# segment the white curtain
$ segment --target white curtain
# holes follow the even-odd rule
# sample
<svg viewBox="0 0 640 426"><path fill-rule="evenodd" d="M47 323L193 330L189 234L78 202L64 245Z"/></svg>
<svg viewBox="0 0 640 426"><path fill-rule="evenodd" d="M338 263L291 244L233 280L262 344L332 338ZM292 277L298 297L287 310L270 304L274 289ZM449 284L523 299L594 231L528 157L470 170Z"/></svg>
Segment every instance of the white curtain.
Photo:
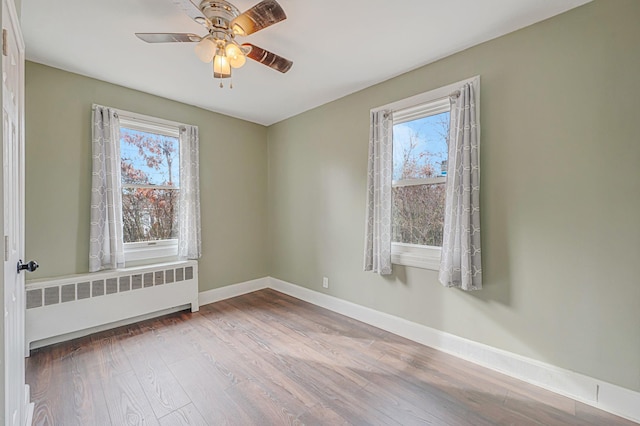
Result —
<svg viewBox="0 0 640 426"><path fill-rule="evenodd" d="M393 159L392 154L392 137L393 131L392 112L388 110L371 112L368 166L367 199L365 242L364 271L371 271L383 275L391 274L392 270L391 260L392 182Z"/></svg>
<svg viewBox="0 0 640 426"><path fill-rule="evenodd" d="M480 135L479 106L477 102L479 98L479 81L464 84L459 91L459 96L451 96L451 105L448 164L447 176L443 244L440 264L439 279L442 284L449 287L458 287L464 290L477 290L482 288L481 246L480 239Z"/></svg>
<svg viewBox="0 0 640 426"><path fill-rule="evenodd" d="M120 152L119 119L115 110L107 107L95 106L92 115L92 181L91 204L90 239L89 268L90 272L124 267L124 260L122 223L122 200L120 184Z"/></svg>
<svg viewBox="0 0 640 426"><path fill-rule="evenodd" d="M201 255L201 234L199 183L199 149L198 126L181 126L180 131L180 180L179 203L179 223L178 254L181 258L198 259Z"/></svg>

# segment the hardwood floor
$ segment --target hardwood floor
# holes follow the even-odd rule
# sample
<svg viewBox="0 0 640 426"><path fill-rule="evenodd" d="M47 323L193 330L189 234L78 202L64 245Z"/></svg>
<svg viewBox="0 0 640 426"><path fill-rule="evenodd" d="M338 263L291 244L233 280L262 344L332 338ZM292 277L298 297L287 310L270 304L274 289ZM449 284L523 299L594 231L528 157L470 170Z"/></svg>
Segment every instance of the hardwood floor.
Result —
<svg viewBox="0 0 640 426"><path fill-rule="evenodd" d="M199 313L178 313L33 351L27 362L27 378L35 406L34 421L35 425L242 425L271 425L294 424L325 425L354 424L397 425L431 424L438 425L629 425L636 424L580 403L464 361L375 328L271 290L257 292L202 307Z"/></svg>

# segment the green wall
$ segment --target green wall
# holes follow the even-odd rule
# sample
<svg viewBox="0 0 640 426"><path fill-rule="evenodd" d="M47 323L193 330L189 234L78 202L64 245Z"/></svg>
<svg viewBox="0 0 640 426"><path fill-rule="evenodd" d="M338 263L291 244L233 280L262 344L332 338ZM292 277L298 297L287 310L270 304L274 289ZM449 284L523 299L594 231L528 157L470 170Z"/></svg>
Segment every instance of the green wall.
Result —
<svg viewBox="0 0 640 426"><path fill-rule="evenodd" d="M597 1L543 22L467 50L277 124L268 129L270 272L271 276L444 331L640 391L640 147L638 135L638 100L640 96L640 2L634 0ZM369 109L469 77L481 74L482 174L482 207L484 290L472 294L440 286L436 272L395 265L392 277L362 272ZM321 288L323 275L330 278L330 290Z"/></svg>
<svg viewBox="0 0 640 426"><path fill-rule="evenodd" d="M29 278L49 277L88 272L91 165L91 109L93 103L199 126L200 133L202 248L203 255L199 265L201 291L262 277L268 275L266 254L267 228L266 178L267 164L266 128L262 126L39 64L27 62L26 74L26 259L36 259L42 267Z"/></svg>

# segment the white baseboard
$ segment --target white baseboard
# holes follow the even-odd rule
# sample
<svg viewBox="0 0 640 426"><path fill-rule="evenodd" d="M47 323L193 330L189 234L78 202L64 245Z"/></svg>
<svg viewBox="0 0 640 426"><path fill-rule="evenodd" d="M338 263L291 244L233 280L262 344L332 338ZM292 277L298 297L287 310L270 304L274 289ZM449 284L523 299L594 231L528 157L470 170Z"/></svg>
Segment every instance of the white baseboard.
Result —
<svg viewBox="0 0 640 426"><path fill-rule="evenodd" d="M347 301L274 278L268 278L267 287L393 333L411 340L442 351L551 391L636 422L640 422L640 393L578 373L466 339Z"/></svg>
<svg viewBox="0 0 640 426"><path fill-rule="evenodd" d="M269 276L257 279L235 284L215 289L200 292L198 298L200 306L207 304L213 303L263 289L267 288L269 283Z"/></svg>

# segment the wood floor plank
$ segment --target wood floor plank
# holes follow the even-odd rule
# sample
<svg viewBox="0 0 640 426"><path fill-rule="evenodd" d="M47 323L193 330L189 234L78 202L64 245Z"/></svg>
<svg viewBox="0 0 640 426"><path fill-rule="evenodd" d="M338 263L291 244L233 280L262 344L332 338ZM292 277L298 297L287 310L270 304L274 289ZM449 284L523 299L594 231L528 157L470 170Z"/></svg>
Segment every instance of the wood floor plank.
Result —
<svg viewBox="0 0 640 426"><path fill-rule="evenodd" d="M155 415L133 371L129 371L116 376L105 377L101 384L104 390L107 405L111 419L112 425L141 426L154 426L159 424Z"/></svg>
<svg viewBox="0 0 640 426"><path fill-rule="evenodd" d="M354 363L357 363L357 359L343 356L329 347L323 346L320 341L309 333L301 330L293 332L290 328L285 326L279 320L268 324L271 334L268 342L262 342L263 347L273 342L272 349L282 356L287 356L294 360L306 363L312 363L321 370L329 370L325 372L338 380L350 382L351 386L364 387L367 383L361 375L354 371ZM247 310L235 305L234 318L238 318L240 323L248 323L259 326L263 323L255 317L255 311ZM230 313L224 318L230 318ZM260 337L261 334L252 333ZM234 304L233 300L228 303Z"/></svg>
<svg viewBox="0 0 640 426"><path fill-rule="evenodd" d="M111 423L99 377L99 361L95 348L91 345L90 338L83 338L70 343L55 345L48 348L35 351L27 361L27 380L31 386L32 400L39 401L34 410L34 425L84 425L88 424L103 425L110 425ZM39 376L50 369L51 373L46 380Z"/></svg>
<svg viewBox="0 0 640 426"><path fill-rule="evenodd" d="M163 360L158 354L161 350L155 340L136 338L130 342L126 354L133 371L137 378L156 416L160 418L191 402L189 398L171 372Z"/></svg>
<svg viewBox="0 0 640 426"><path fill-rule="evenodd" d="M303 387L283 374L281 370L273 366L268 358L257 357L255 352L245 346L239 339L220 330L212 321L202 321L199 325L200 340L192 342L194 348L201 354L215 353L217 361L227 366L226 368L241 381L250 381L272 391L277 395L279 400L295 411L303 411L309 407L317 404L315 397ZM220 351L216 349L224 345L233 348L233 352Z"/></svg>
<svg viewBox="0 0 640 426"><path fill-rule="evenodd" d="M216 370L206 363L198 355L169 365L170 370L179 381L195 407L209 423L215 425L252 424L242 408L226 395L225 390L233 384L220 375Z"/></svg>
<svg viewBox="0 0 640 426"><path fill-rule="evenodd" d="M637 425L637 424L628 420L613 415L580 402L576 402L576 418L584 424L615 426L626 426Z"/></svg>
<svg viewBox="0 0 640 426"><path fill-rule="evenodd" d="M88 361L99 359L97 352L93 346L89 346L85 344L81 344L64 360L71 363L71 377L74 388L73 397L73 408L77 422L73 422L73 424L84 425L88 424L105 425L110 424L111 417L108 411L104 390L101 385L101 378L99 372L94 366L100 362L95 362ZM64 424L72 424L65 419ZM63 376L62 380L69 379Z"/></svg>
<svg viewBox="0 0 640 426"><path fill-rule="evenodd" d="M419 344L283 294L267 289L201 307L198 313L180 312L34 351L27 361L27 378L35 405L34 424L39 425L270 425L291 424L332 425L352 424L357 425L547 425L622 426L634 423Z"/></svg>
<svg viewBox="0 0 640 426"><path fill-rule="evenodd" d="M98 371L101 377L106 378L115 376L123 373L130 372L132 368L121 344L121 339L124 339L129 333L129 329L111 330L91 336L92 347L98 356L94 359L97 363Z"/></svg>
<svg viewBox="0 0 640 426"><path fill-rule="evenodd" d="M259 382L248 380L237 384L227 389L224 393L236 404L242 407L245 414L250 420L250 424L259 424L268 418L271 424L293 425L300 424L298 418L305 410L296 410L297 407L281 403L278 392L262 386Z"/></svg>
<svg viewBox="0 0 640 426"><path fill-rule="evenodd" d="M484 424L493 422L481 414L484 406L502 405L507 395L506 391L489 383L479 382L481 390L471 389L467 384L470 376L449 374L449 370L441 370L402 351L403 356L388 354L379 359L368 376L369 380L384 389L397 389L406 391L400 395L416 406L430 405L429 412L441 419L459 417L455 420L460 423ZM501 410L502 414L501 420L523 420L516 416L509 416L507 411Z"/></svg>
<svg viewBox="0 0 640 426"><path fill-rule="evenodd" d="M336 426L345 425L351 425L356 423L352 421L349 421L328 407L321 404L316 404L310 408L298 418L299 422L306 425L332 425Z"/></svg>
<svg viewBox="0 0 640 426"><path fill-rule="evenodd" d="M210 425L198 411L193 404L189 404L166 415L160 419L160 426L208 426Z"/></svg>
<svg viewBox="0 0 640 426"><path fill-rule="evenodd" d="M65 395L74 395L73 380L61 381L57 378L71 376L71 371L69 363L57 362L60 356L57 346L46 350L36 351L27 359L26 380L30 385L31 398L41 402L35 407L32 424L44 426L60 424L65 419L74 419L73 406L64 403Z"/></svg>
<svg viewBox="0 0 640 426"><path fill-rule="evenodd" d="M185 312L180 312L160 319L153 326L157 328L154 336L158 345L162 347L162 351L158 352L167 365L179 361L189 358L191 354L183 349L188 343L189 336L194 328L189 320L192 314Z"/></svg>
<svg viewBox="0 0 640 426"><path fill-rule="evenodd" d="M271 346L254 335L254 324L247 324L246 328L236 322L238 313L227 303L222 303L208 308L210 312L214 312L220 307L222 315L217 323L229 333L233 333L233 339L246 346L260 358L268 360L273 363L274 367L280 369L291 380L301 386L306 386L309 392L313 394L314 398L346 418L360 418L363 423L376 424L398 424L395 420L373 407L367 406L366 403L353 397L351 391L359 386L343 376L345 369L332 370L322 366L322 364L311 364L306 358L289 354L292 348L287 348L287 342ZM280 334L270 330L270 341Z"/></svg>

